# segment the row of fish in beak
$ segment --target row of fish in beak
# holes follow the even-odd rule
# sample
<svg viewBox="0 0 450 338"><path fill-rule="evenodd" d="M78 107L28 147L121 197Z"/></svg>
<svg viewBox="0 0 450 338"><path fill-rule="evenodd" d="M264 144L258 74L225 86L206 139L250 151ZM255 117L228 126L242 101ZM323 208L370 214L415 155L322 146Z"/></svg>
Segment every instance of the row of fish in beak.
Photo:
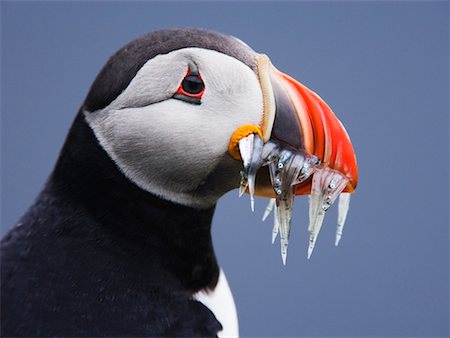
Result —
<svg viewBox="0 0 450 338"><path fill-rule="evenodd" d="M309 234L308 259L310 258L316 243L326 212L339 196L338 218L335 245L337 246L341 238L346 217L349 207L350 193L342 193L348 182L348 178L338 171L322 166L320 161L317 157L298 150L294 150L274 141L263 142L262 138L257 134L251 134L239 140L239 149L243 164L240 183L239 196L248 190L250 197L252 211L254 211L255 182L256 174L261 167L268 166L272 186L276 197L271 199L265 210L263 217L263 222L274 208L274 223L272 235L272 244L279 233L281 248L281 255L284 266L286 264L288 243L290 235L292 213L296 186L307 180L312 176L312 185L309 197Z"/></svg>

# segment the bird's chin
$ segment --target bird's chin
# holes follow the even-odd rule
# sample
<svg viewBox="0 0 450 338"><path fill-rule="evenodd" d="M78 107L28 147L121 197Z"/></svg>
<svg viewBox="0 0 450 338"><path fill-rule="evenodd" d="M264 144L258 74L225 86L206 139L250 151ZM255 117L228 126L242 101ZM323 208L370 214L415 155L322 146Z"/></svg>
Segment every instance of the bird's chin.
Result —
<svg viewBox="0 0 450 338"><path fill-rule="evenodd" d="M215 167L201 182L196 188L186 192L191 195L192 195L193 199L198 201L200 206L205 207L216 204L218 199L228 192L236 189L239 187L240 177L240 172L242 168L241 162L234 159L226 153L224 155Z"/></svg>

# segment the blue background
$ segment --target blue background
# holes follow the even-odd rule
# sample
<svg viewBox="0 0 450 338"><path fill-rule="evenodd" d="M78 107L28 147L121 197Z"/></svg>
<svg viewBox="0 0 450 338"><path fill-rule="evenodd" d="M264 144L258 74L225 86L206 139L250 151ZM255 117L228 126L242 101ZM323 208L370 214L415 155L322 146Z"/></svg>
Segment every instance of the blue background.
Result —
<svg viewBox="0 0 450 338"><path fill-rule="evenodd" d="M237 36L258 51L268 54L276 66L318 92L334 110L350 134L357 154L360 172L360 184L353 197L344 235L339 248L334 247L336 206L328 214L312 259L307 262L307 204L305 198L297 198L287 267L281 265L278 242L271 246L271 223L259 221L266 202L258 199L255 214L251 214L247 197L238 200L236 190L221 198L214 219L213 232L217 256L227 275L237 303L242 336L447 336L449 315L449 213L448 181L449 147L448 97L449 93L448 40L449 2L354 2L230 2L118 2L110 3L2 2L2 106L2 233L8 230L33 201L51 171L68 129L95 76L110 55L127 42L146 32L163 28L187 26L209 28Z"/></svg>

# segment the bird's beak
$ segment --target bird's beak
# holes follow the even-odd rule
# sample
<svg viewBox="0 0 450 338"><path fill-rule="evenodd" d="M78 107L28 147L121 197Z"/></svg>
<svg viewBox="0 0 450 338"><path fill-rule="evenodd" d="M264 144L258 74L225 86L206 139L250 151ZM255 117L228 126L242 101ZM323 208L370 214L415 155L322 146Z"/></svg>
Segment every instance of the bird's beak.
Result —
<svg viewBox="0 0 450 338"><path fill-rule="evenodd" d="M310 194L310 255L322 223L324 213L340 194L342 198L343 214L339 216L344 219L348 208L349 194L353 192L357 184L358 174L355 154L349 137L344 127L324 101L315 93L291 77L277 70L266 55L259 55L258 60L258 75L263 95L264 116L259 126L244 126L236 131L229 146L235 145L239 150L239 156L243 162L241 193L246 190L250 193L253 207L253 195L274 198L272 205L276 203L279 221L275 228L280 229L283 255L283 247L287 248L290 224L290 212L295 195Z"/></svg>

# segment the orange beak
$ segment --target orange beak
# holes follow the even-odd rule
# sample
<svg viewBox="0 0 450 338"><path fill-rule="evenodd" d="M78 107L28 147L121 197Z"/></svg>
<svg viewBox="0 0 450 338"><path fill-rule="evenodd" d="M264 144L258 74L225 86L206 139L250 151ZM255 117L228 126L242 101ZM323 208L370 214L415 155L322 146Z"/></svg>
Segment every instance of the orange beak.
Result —
<svg viewBox="0 0 450 338"><path fill-rule="evenodd" d="M261 125L264 141L274 140L287 146L304 152L310 155L315 155L321 162L321 167L327 167L339 172L349 179L343 192L353 192L357 186L358 172L355 154L349 137L344 127L334 114L330 107L314 92L288 75L279 71L272 65L266 56L261 55L258 61L259 76L264 98L264 117ZM273 197L272 185L267 186L267 180L263 180L256 184L256 195L267 197ZM310 178L295 187L295 195L310 194L312 178Z"/></svg>
<svg viewBox="0 0 450 338"><path fill-rule="evenodd" d="M309 194L309 235L308 258L311 256L324 219L325 213L339 196L338 222L335 245L340 241L350 201L350 193L355 190L358 178L356 159L351 142L346 130L325 102L315 93L289 76L277 70L265 55L260 55L257 60L258 74L263 96L263 117L259 126L245 125L238 128L231 137L229 145L229 154L237 159L242 159L243 168L241 172L240 195L248 189L252 210L254 210L254 195L272 198L264 214L264 220L275 206L275 217L272 240L280 233L282 261L285 265L290 234L292 210L295 195Z"/></svg>

